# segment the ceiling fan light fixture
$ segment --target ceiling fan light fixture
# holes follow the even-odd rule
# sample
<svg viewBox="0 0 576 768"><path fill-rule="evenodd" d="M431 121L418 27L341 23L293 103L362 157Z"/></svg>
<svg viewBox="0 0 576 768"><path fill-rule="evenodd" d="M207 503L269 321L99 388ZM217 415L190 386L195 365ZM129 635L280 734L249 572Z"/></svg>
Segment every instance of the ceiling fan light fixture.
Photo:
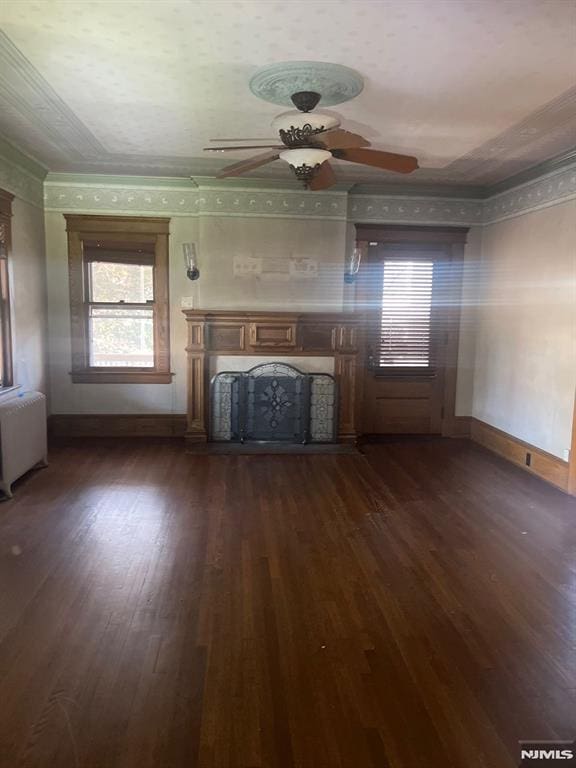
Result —
<svg viewBox="0 0 576 768"><path fill-rule="evenodd" d="M324 161L331 159L332 155L329 151L317 148L300 148L298 149L289 149L280 153L280 158L289 164L298 179L302 181L307 185Z"/></svg>
<svg viewBox="0 0 576 768"><path fill-rule="evenodd" d="M278 132L281 140L287 147L297 147L312 141L315 135L324 131L336 128L340 125L340 121L336 117L323 113L304 113L297 111L289 111L281 114L274 119L271 124L274 131Z"/></svg>

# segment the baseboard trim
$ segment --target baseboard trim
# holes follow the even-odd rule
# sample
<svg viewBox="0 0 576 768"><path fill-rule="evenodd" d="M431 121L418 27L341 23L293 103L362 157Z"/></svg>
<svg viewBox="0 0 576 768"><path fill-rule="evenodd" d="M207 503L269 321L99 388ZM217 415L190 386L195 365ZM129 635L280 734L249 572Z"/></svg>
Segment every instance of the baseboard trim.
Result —
<svg viewBox="0 0 576 768"><path fill-rule="evenodd" d="M466 416L455 416L443 424L443 436L454 438L470 438L472 417Z"/></svg>
<svg viewBox="0 0 576 768"><path fill-rule="evenodd" d="M569 494L569 464L555 456L515 437L478 419L472 418L470 435L472 440L543 480ZM526 453L530 454L530 466L526 465Z"/></svg>
<svg viewBox="0 0 576 768"><path fill-rule="evenodd" d="M49 417L49 435L57 437L183 437L186 430L186 414L54 414Z"/></svg>

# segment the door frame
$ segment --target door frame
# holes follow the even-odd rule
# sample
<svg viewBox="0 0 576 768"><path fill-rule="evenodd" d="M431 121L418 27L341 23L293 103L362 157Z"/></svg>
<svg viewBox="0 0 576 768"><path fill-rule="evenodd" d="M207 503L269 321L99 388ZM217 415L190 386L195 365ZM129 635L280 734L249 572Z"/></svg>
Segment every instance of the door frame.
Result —
<svg viewBox="0 0 576 768"><path fill-rule="evenodd" d="M450 290L449 294L448 327L445 348L444 379L444 390L442 404L441 435L447 437L457 436L458 432L455 412L458 365L464 255L469 227L437 227L423 226L356 224L356 245L366 254L370 243L391 246L413 246L421 251L427 246L432 246L431 250L440 251L449 265L451 276L449 282ZM367 345L363 342L361 356L364 372L367 365ZM368 334L363 334L365 340ZM360 401L364 400L361 394Z"/></svg>

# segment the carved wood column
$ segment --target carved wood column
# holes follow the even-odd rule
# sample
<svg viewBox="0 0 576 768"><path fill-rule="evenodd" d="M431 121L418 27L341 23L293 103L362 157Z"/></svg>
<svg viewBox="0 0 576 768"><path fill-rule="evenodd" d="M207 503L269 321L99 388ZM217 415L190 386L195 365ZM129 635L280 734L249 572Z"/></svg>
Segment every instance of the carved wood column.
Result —
<svg viewBox="0 0 576 768"><path fill-rule="evenodd" d="M187 360L187 375L188 379L187 398L187 429L185 437L187 442L207 442L208 409L206 341L205 340L205 320L204 316L187 317L188 333Z"/></svg>

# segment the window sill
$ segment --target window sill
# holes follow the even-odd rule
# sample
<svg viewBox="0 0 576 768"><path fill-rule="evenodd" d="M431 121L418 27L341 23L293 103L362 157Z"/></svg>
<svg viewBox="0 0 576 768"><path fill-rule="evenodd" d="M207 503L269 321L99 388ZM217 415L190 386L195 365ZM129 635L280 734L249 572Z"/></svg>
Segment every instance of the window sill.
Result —
<svg viewBox="0 0 576 768"><path fill-rule="evenodd" d="M398 380L399 379L432 379L436 377L436 369L423 369L415 367L417 368L406 368L394 370L390 370L385 368L370 368L369 370L375 378L382 378Z"/></svg>
<svg viewBox="0 0 576 768"><path fill-rule="evenodd" d="M0 399L7 397L12 396L21 389L21 385L12 385L5 387L0 387Z"/></svg>
<svg viewBox="0 0 576 768"><path fill-rule="evenodd" d="M151 384L171 384L174 374L169 372L147 371L140 370L136 371L126 370L99 370L84 369L70 372L72 383L97 383L104 384L108 383Z"/></svg>

